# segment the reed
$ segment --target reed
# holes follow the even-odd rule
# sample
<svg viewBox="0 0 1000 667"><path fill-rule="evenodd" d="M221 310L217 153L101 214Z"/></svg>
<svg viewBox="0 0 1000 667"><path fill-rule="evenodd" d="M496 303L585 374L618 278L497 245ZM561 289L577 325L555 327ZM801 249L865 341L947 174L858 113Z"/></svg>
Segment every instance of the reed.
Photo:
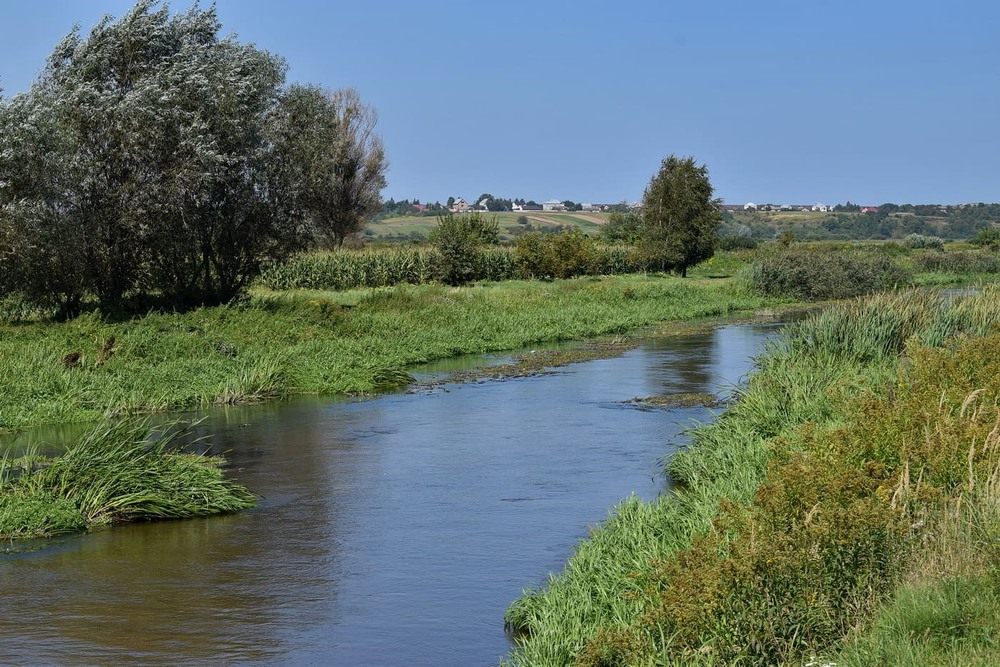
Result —
<svg viewBox="0 0 1000 667"><path fill-rule="evenodd" d="M847 299L908 285L911 274L883 252L844 250L833 251L827 248L807 247L793 247L763 254L744 270L743 277L748 283L765 294L790 296L807 300Z"/></svg>
<svg viewBox="0 0 1000 667"><path fill-rule="evenodd" d="M964 251L925 252L914 255L913 260L916 266L925 271L947 272L962 275L968 275L995 274L1000 272L1000 254L994 251L984 250L968 250Z"/></svg>

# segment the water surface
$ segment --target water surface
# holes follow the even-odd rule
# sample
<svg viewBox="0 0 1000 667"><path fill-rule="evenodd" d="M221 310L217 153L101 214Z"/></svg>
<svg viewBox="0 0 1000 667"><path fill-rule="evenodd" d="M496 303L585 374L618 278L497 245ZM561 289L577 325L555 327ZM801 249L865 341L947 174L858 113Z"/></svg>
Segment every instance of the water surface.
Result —
<svg viewBox="0 0 1000 667"><path fill-rule="evenodd" d="M116 527L66 539L39 551L0 556L0 663L16 665L220 665L495 665L512 647L503 630L502 614L524 588L543 585L549 572L560 571L576 543L621 499L632 493L651 499L665 487L656 459L684 442L682 432L693 420L712 417L706 408L645 410L624 401L661 394L724 391L739 381L774 326L736 325L694 335L651 340L621 357L574 364L551 375L439 387L430 391L352 402L313 399L211 412L201 427L233 464L232 475L263 497L258 508L241 514L207 519Z"/></svg>

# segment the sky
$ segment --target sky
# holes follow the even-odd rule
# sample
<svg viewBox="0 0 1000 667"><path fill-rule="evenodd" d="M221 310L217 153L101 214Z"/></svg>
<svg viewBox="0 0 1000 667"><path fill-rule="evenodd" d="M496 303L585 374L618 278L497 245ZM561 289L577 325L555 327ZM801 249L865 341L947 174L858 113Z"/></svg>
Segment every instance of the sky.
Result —
<svg viewBox="0 0 1000 667"><path fill-rule="evenodd" d="M958 203L1000 200L1000 3L984 0L835 1L507 0L488 2L448 0L216 0L222 31L285 58L289 80L334 89L353 86L376 111L390 164L384 198L444 201L450 196L472 199L487 192L499 197L603 203L637 201L667 155L690 156L707 167L717 195L729 203ZM28 90L55 44L78 22L85 34L105 13L120 17L134 2L119 0L0 0L0 84L8 96ZM191 3L174 0L171 9L185 10Z"/></svg>

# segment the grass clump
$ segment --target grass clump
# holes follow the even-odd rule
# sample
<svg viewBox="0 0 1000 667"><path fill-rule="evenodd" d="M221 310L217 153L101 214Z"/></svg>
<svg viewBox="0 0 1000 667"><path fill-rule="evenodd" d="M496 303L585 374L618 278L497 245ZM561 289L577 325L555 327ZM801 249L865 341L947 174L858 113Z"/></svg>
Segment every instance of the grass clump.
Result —
<svg viewBox="0 0 1000 667"><path fill-rule="evenodd" d="M679 486L651 503L628 500L576 550L565 571L514 604L506 616L521 645L509 660L516 665L804 664L813 654L830 655L846 638L858 636L912 580L937 589L948 581L937 562L966 562L960 574L995 581L1000 552L996 520L1000 485L1000 364L990 352L1000 345L1000 336L989 333L1000 317L1000 291L990 288L967 298L935 299L920 291L881 296L835 308L789 328L759 361L758 368L727 411L714 424L694 429L691 447L672 458L668 468ZM986 638L996 636L994 626L982 619L970 621L979 640L966 656L993 650ZM946 548L934 545L943 534L953 535ZM986 610L991 602L987 597L975 604Z"/></svg>
<svg viewBox="0 0 1000 667"><path fill-rule="evenodd" d="M185 518L240 511L256 504L253 495L243 487L225 478L221 459L182 452L175 445L184 430L174 426L152 428L144 421L123 420L100 425L68 448L62 455L52 458L30 456L14 461L6 458L0 466L0 539L43 537L81 530L89 526L125 522Z"/></svg>

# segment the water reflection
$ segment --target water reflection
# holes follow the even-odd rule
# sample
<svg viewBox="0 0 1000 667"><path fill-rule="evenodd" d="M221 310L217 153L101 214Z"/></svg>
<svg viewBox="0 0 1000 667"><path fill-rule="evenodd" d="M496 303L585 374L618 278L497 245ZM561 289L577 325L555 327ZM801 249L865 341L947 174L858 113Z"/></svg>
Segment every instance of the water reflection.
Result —
<svg viewBox="0 0 1000 667"><path fill-rule="evenodd" d="M560 570L575 544L618 500L633 492L650 499L663 488L656 460L692 420L711 416L702 408L651 411L611 409L636 396L721 391L739 380L771 327L731 326L704 334L651 341L621 357L571 365L558 374L501 382L460 385L422 395L396 394L369 401L343 402L309 399L278 405L243 407L210 413L198 429L213 436L213 452L228 452L234 476L264 497L256 510L229 517L113 528L70 539L40 552L0 557L1 628L5 664L214 664L493 665L511 648L502 629L502 613L523 588L541 585L550 571Z"/></svg>

